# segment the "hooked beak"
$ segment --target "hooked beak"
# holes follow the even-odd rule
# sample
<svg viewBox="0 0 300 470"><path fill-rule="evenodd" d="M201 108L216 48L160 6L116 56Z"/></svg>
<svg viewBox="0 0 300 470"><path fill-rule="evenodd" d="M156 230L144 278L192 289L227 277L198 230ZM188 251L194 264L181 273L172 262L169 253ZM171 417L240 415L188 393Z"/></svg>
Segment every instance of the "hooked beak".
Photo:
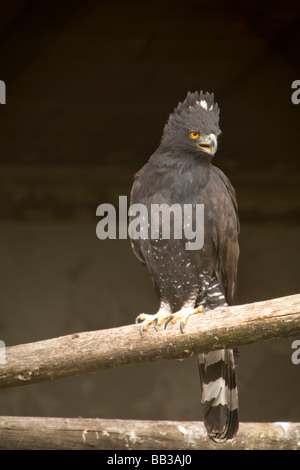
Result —
<svg viewBox="0 0 300 470"><path fill-rule="evenodd" d="M217 150L217 138L214 133L209 135L201 136L197 145L201 150L211 155L215 154Z"/></svg>

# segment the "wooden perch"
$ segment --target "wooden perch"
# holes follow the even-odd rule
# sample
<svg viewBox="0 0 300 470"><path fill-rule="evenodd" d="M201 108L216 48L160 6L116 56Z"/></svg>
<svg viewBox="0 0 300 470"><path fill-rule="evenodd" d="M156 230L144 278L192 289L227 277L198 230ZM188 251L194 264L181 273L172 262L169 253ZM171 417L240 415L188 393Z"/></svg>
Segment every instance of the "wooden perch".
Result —
<svg viewBox="0 0 300 470"><path fill-rule="evenodd" d="M234 440L218 444L211 441L208 437L202 422L167 421L120 420L98 419L65 418L23 417L5 417L0 417L0 450L114 450L196 450L209 449L236 450L241 449L274 450L294 450L299 448L300 423L240 423L240 431Z"/></svg>
<svg viewBox="0 0 300 470"><path fill-rule="evenodd" d="M6 348L6 364L0 364L0 388L30 384L75 375L93 372L108 368L115 368L131 364L153 361L185 358L196 354L226 347L234 347L284 337L300 336L300 294L266 301L217 309L190 317L184 329L184 334L180 333L178 324L169 324L165 331L162 325L157 333L151 325L142 338L139 333L139 325L134 325L97 331L78 333L38 342Z"/></svg>

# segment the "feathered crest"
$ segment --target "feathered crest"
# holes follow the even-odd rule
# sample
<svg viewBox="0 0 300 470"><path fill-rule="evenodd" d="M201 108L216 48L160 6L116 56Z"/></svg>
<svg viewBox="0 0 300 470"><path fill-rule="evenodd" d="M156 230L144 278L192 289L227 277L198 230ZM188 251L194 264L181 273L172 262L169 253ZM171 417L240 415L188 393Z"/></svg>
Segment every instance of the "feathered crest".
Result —
<svg viewBox="0 0 300 470"><path fill-rule="evenodd" d="M214 93L210 93L206 92L205 95L202 90L199 92L188 92L187 96L183 102L179 102L178 106L173 110L177 113L180 113L185 110L192 109L196 109L198 106L207 111L212 111L218 119L219 117L219 108L217 103L214 103Z"/></svg>
<svg viewBox="0 0 300 470"><path fill-rule="evenodd" d="M179 102L173 113L169 115L169 118L165 126L161 142L170 146L172 140L172 145L175 145L178 150L181 144L184 148L188 145L186 139L187 132L190 131L196 130L203 134L209 135L212 133L218 136L221 132L219 126L219 108L217 103L214 103L214 94L202 91L198 92L197 91L193 93L189 92L183 102ZM191 138L188 138L188 142L190 143Z"/></svg>

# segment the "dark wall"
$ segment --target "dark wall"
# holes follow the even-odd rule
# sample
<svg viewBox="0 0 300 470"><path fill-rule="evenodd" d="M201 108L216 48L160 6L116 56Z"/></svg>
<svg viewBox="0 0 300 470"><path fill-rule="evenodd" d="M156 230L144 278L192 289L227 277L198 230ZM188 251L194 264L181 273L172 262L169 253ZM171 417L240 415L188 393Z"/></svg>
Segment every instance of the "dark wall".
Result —
<svg viewBox="0 0 300 470"><path fill-rule="evenodd" d="M299 145L300 107L291 102L291 83L299 78L299 9L296 1L241 2L209 1L170 1L132 2L102 1L44 2L19 0L14 2L3 2L0 7L0 79L6 82L8 103L0 108L0 242L2 263L0 269L0 337L8 346L88 330L114 327L131 323L140 311L154 312L158 305L148 274L131 252L129 240L99 240L96 236L96 207L103 202L117 204L119 195L129 195L134 174L156 149L169 114L188 91L201 90L214 92L221 109L221 140L214 163L224 170L236 188L241 222L238 304L299 293L300 180ZM1 391L0 410L1 415L83 416L115 418L164 419L201 419L199 385L196 361L192 360L148 364L20 388ZM291 363L292 338L242 348L239 370L241 419L245 421L299 421L300 366Z"/></svg>

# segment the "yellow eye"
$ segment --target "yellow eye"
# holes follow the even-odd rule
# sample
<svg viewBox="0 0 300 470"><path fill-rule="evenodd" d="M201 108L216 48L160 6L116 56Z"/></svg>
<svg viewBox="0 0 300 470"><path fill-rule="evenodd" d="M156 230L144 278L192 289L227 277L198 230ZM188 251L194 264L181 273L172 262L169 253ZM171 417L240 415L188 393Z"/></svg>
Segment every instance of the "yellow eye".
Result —
<svg viewBox="0 0 300 470"><path fill-rule="evenodd" d="M189 132L191 133L189 134L192 139L196 139L199 138L199 134L200 136L199 132L195 131L191 131L193 132Z"/></svg>

